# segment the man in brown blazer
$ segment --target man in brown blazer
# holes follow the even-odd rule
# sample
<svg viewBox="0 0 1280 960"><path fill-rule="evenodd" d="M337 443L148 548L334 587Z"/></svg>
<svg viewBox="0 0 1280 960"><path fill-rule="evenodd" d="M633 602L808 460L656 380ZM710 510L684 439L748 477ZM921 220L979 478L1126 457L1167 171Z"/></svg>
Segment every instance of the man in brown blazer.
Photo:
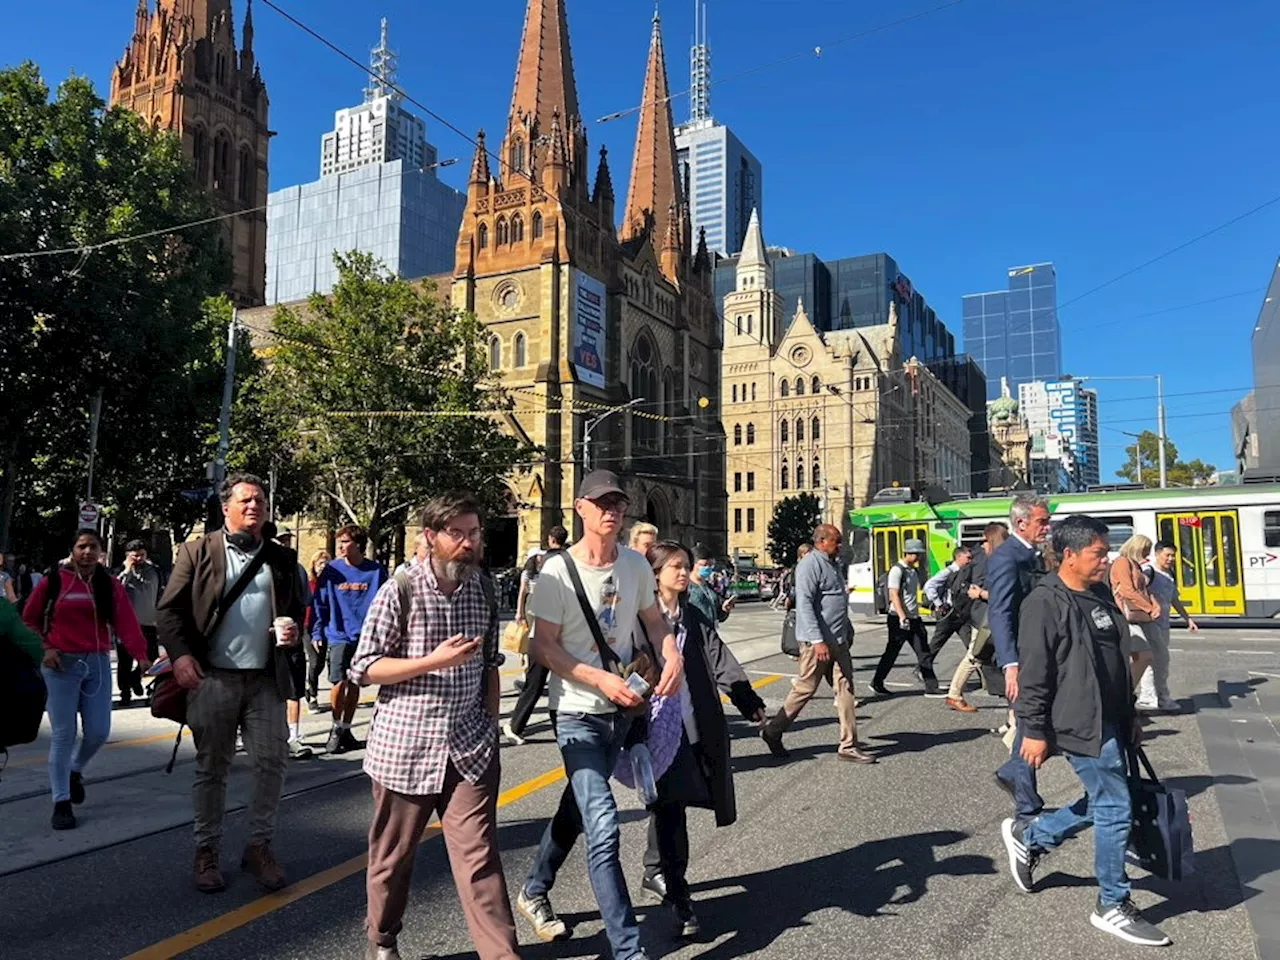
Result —
<svg viewBox="0 0 1280 960"><path fill-rule="evenodd" d="M284 887L287 881L271 847L288 758L286 700L293 692L286 651L298 645L303 606L298 583L296 554L262 536L268 512L264 483L252 474L235 474L227 478L219 490L225 528L180 546L165 594L157 607L158 637L172 659L175 678L188 692L187 720L198 752L193 790L196 888L205 893L225 890L219 855L228 774L240 728L254 773L254 790L249 806L249 835L241 866L270 891ZM274 627L274 620L291 617L293 625Z"/></svg>

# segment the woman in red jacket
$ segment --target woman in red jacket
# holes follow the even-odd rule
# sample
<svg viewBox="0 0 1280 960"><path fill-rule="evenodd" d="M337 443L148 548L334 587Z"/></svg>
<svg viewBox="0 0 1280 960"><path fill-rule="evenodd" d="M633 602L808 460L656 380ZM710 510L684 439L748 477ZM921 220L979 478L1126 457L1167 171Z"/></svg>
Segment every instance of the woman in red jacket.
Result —
<svg viewBox="0 0 1280 960"><path fill-rule="evenodd" d="M52 825L55 830L73 829L77 824L71 805L84 802L83 770L110 735L113 687L110 654L113 632L144 669L149 667L146 642L124 587L101 566L102 541L94 530L79 530L67 565L53 568L34 589L23 613L23 620L42 637L44 650L42 672L47 689L47 709L51 727L49 774L54 804ZM81 744L76 750L77 716L82 726Z"/></svg>

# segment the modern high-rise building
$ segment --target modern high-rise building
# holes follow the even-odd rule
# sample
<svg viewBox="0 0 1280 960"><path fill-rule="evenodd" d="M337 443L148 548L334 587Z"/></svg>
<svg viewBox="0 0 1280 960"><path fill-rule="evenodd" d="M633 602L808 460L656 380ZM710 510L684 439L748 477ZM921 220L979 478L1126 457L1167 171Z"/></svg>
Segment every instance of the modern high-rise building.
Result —
<svg viewBox="0 0 1280 960"><path fill-rule="evenodd" d="M963 297L964 348L981 366L987 378L988 401L999 398L1001 380L1006 379L1013 390L1027 382L1057 380L1062 374L1062 350L1057 308L1056 273L1052 262L1009 268L1007 290L967 295Z"/></svg>
<svg viewBox="0 0 1280 960"><path fill-rule="evenodd" d="M1059 381L1035 381L1018 385L1018 408L1032 435L1031 474L1033 483L1051 493L1083 490L1100 483L1100 453L1098 437L1098 411L1096 391L1082 387L1079 382L1067 379ZM1051 464L1036 464L1038 460L1055 462ZM1063 482L1067 489L1059 489Z"/></svg>
<svg viewBox="0 0 1280 960"><path fill-rule="evenodd" d="M1232 426L1237 468L1244 477L1280 474L1280 261L1272 271L1251 339L1253 390L1232 409Z"/></svg>
<svg viewBox="0 0 1280 960"><path fill-rule="evenodd" d="M329 293L338 279L333 254L357 250L377 256L389 270L403 277L414 278L449 272L454 264L456 239L467 197L437 178L438 150L426 140L425 122L405 110L395 87L396 56L389 47L387 21L383 19L380 45L372 51L371 64L375 77L361 105L335 112L335 129L322 137L320 180L272 192L267 199L267 304L301 300L314 293Z"/></svg>
<svg viewBox="0 0 1280 960"><path fill-rule="evenodd" d="M705 2L697 2L697 31L691 54L690 101L690 120L675 129L678 171L683 194L689 205L694 235L705 228L708 249L723 256L740 252L753 209L763 214L763 177L761 164L729 128L713 118L710 111L710 49L707 40Z"/></svg>

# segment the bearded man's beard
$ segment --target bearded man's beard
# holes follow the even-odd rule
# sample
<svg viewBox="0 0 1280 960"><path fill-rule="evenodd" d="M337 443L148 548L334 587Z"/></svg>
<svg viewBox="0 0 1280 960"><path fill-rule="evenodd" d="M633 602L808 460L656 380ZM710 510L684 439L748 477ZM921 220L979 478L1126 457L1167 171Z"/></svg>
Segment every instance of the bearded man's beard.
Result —
<svg viewBox="0 0 1280 960"><path fill-rule="evenodd" d="M452 557L448 558L442 558L445 577L451 581L460 583L466 580L479 565L480 555L478 550L469 550L464 548Z"/></svg>

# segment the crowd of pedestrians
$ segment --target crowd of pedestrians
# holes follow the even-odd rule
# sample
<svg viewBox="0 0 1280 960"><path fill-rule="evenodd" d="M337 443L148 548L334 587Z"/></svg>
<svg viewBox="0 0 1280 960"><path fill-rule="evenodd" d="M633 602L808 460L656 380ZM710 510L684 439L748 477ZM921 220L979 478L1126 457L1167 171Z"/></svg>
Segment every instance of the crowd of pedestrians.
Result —
<svg viewBox="0 0 1280 960"><path fill-rule="evenodd" d="M754 726L773 757L785 760L784 735L824 682L834 690L839 759L866 766L880 759L858 741L851 624L837 527L821 524L787 576L784 603L793 612L799 671L780 709L772 717L718 631L736 607L708 549L669 541L652 524L639 523L622 537L628 495L614 473L596 470L581 481L573 505L582 533L574 544L561 526L526 561L516 597L516 638L524 669L516 707L500 733L499 605L484 566L483 508L467 494L439 497L426 506L412 557L391 575L367 555L368 535L356 525L337 530L335 557L322 549L301 566L288 532L269 523L265 485L251 474L232 475L220 488L223 528L179 546L167 580L141 540L128 542L119 572L108 574L98 533L80 530L65 561L33 580L21 609L0 600L0 636L42 667L51 733L48 769L55 830L76 827L74 806L86 802L84 771L111 732L112 643L122 706L143 693L143 673L167 657L197 749L192 793L195 888L210 894L226 889L221 854L228 774L241 742L253 775L241 867L271 891L289 882L273 845L288 760L313 754L300 740L301 704L320 714L319 673L329 673L330 754L362 748L373 797L366 872L368 959L394 960L409 901L415 852L429 821L438 816L472 942L483 959L519 957L518 912L545 942L569 935L550 898L574 844L584 838L587 873L614 958L645 958L621 851L615 779L639 792L650 818L638 889L671 907L677 935L691 938L702 931L688 879L690 806L711 810L718 827L737 819L729 737L721 696ZM1090 923L1132 944L1161 945L1170 941L1133 906L1124 864L1132 818L1127 764L1141 736L1140 710L1176 709L1168 684L1170 613L1197 629L1177 595L1174 545L1133 535L1112 562L1108 528L1090 517L1070 516L1051 527L1048 503L1027 495L1014 500L1008 523L988 523L980 547L957 546L949 563L922 582L927 545L910 539L884 579L887 640L869 686L879 696L903 646L912 648L916 679L951 711L974 712L964 693L973 672L1009 702L1008 757L993 776L1013 804L1000 830L1016 889L1031 894L1042 855L1092 825L1099 896ZM499 744L517 745L544 695L567 781L531 866L511 903L498 842ZM1053 755L1062 755L1081 781L1083 796L1058 810L1046 809L1037 786L1037 771ZM954 635L967 647L945 692L933 672L935 657ZM351 733L361 686L379 687L366 744ZM0 585L17 599L17 578L3 574ZM928 638L921 599L937 624Z"/></svg>

